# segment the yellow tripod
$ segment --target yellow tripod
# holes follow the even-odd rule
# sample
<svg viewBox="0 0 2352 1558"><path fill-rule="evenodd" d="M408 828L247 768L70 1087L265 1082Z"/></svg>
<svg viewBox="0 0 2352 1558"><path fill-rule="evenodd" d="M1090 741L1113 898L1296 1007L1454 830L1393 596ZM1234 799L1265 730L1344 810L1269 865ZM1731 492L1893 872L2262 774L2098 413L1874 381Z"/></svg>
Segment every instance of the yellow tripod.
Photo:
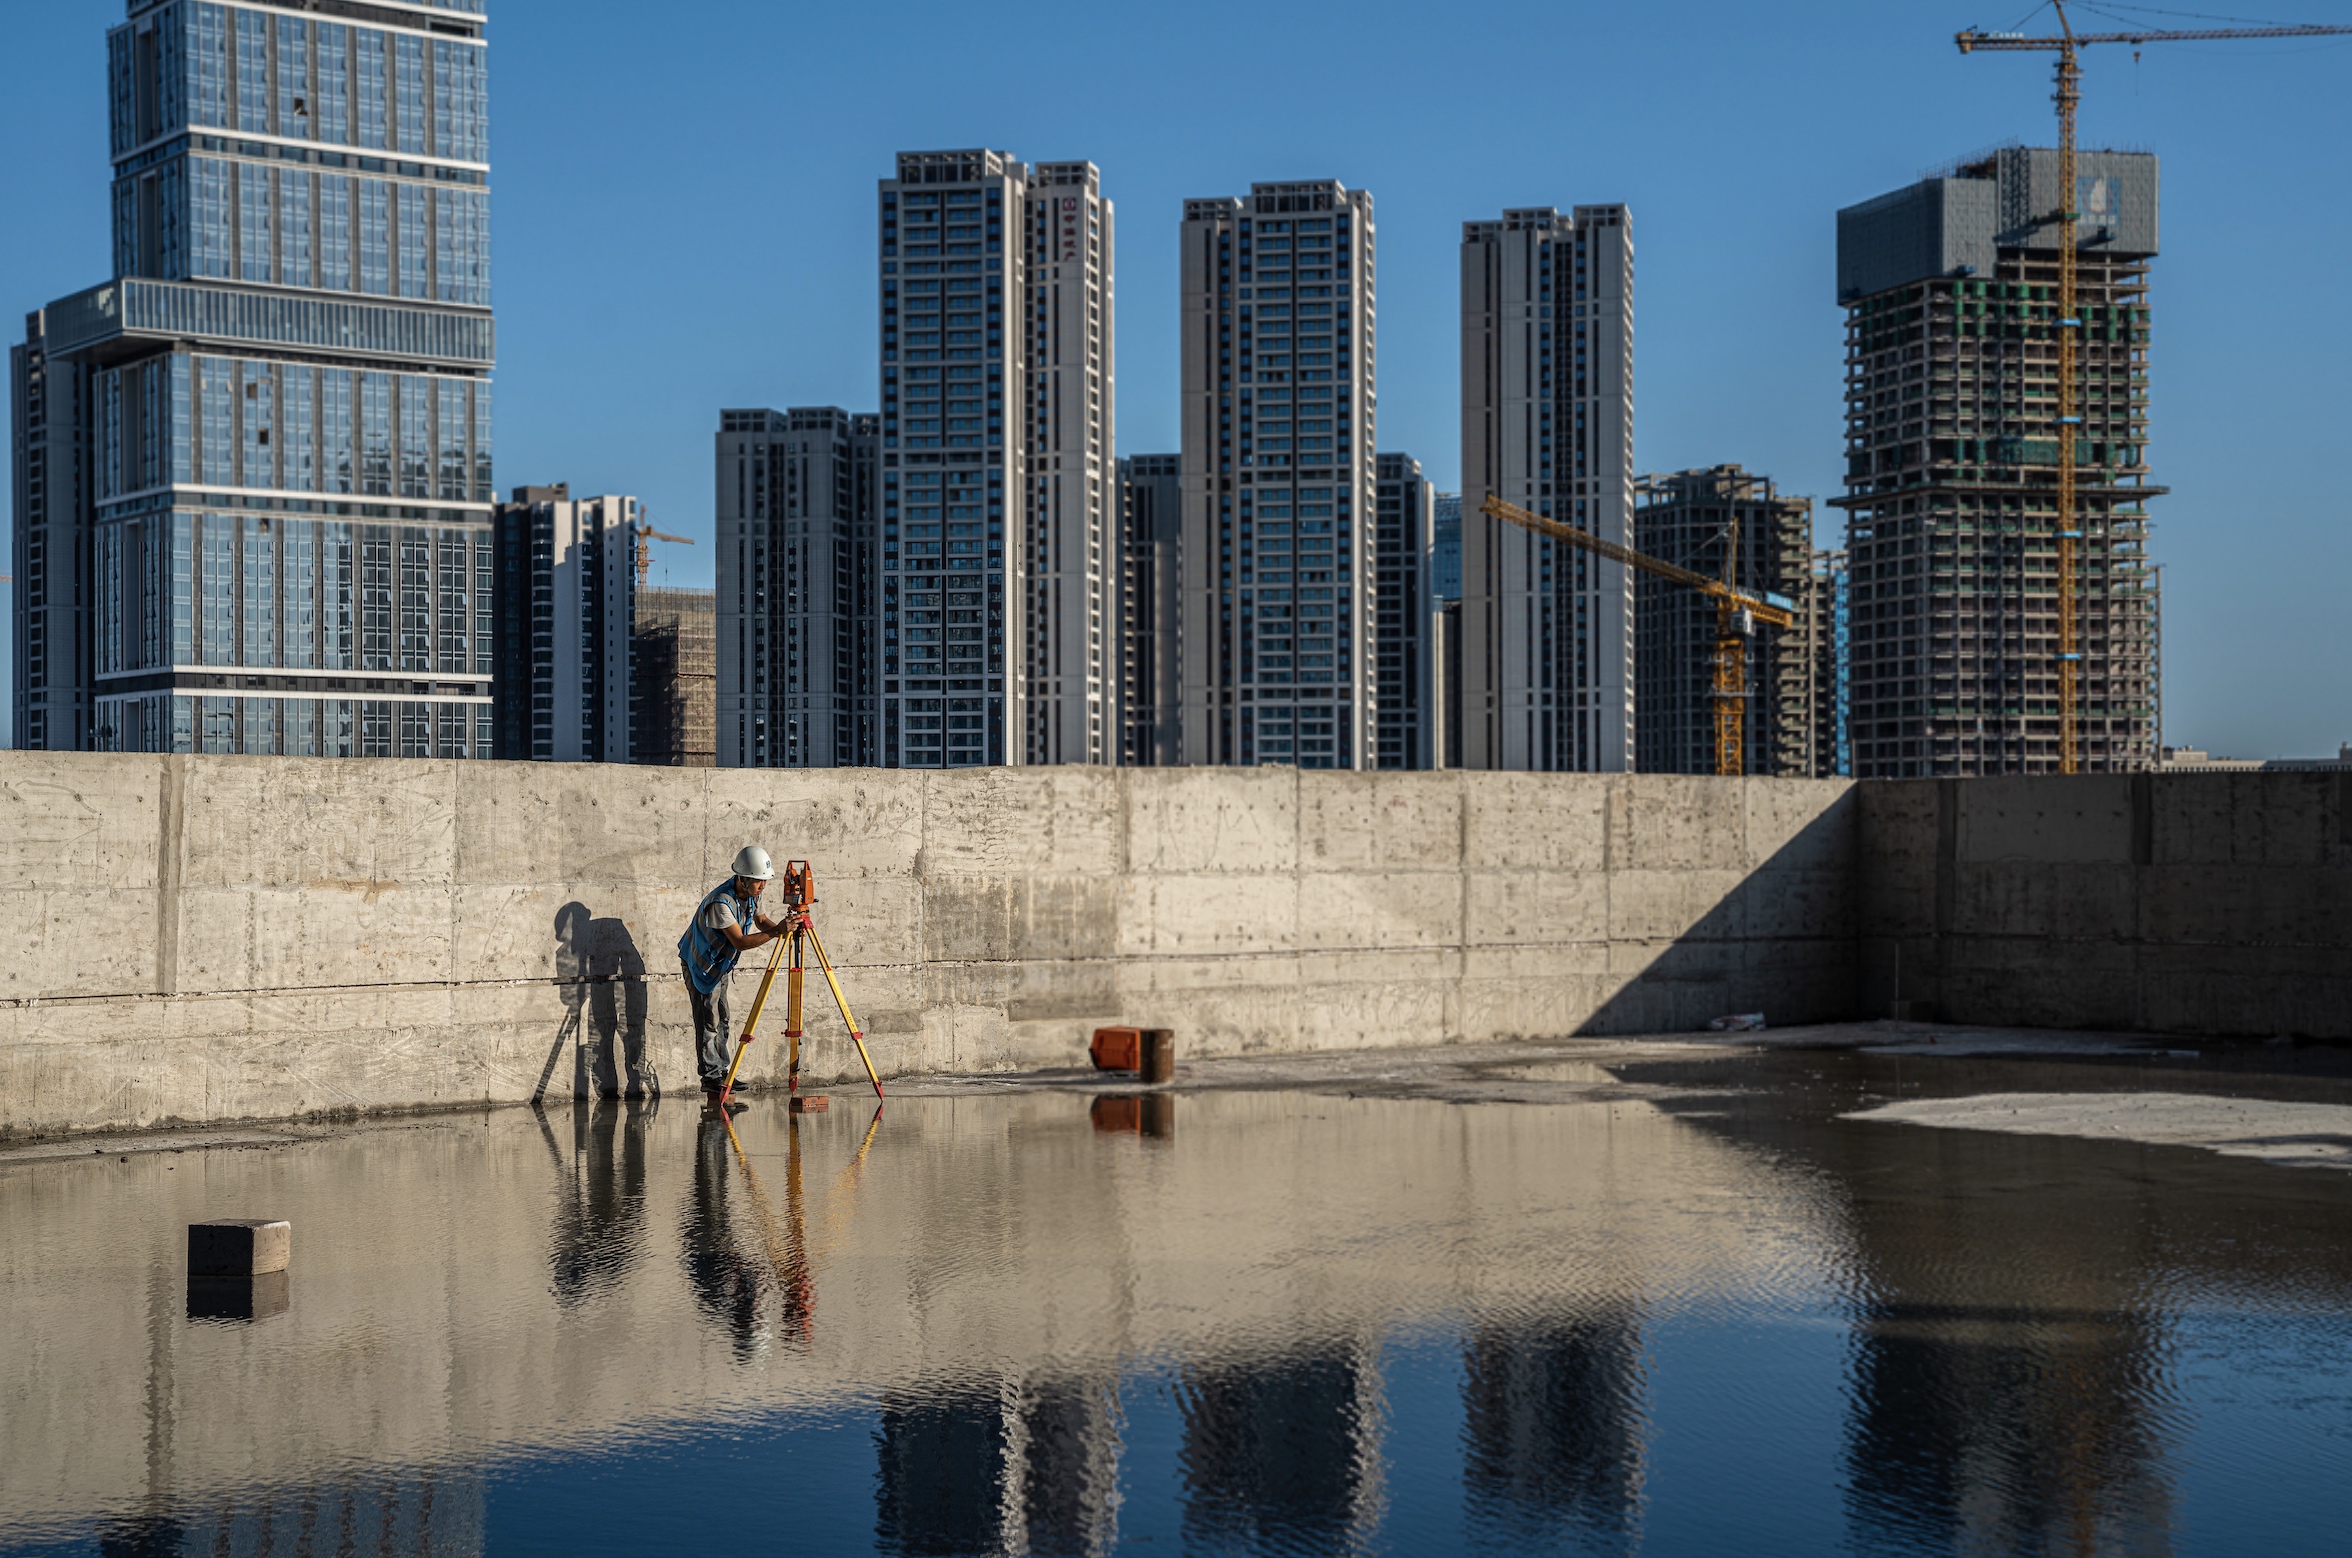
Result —
<svg viewBox="0 0 2352 1558"><path fill-rule="evenodd" d="M791 957L787 972L787 1000L786 1031L789 1092L798 1095L800 1044L803 1034L803 998L806 950L813 949L844 1023L856 1047L879 1100L885 1094L837 976L809 914L816 901L812 868L807 861L790 861L784 870L783 885L786 933L776 942L719 1099L722 1109L728 1101L744 1052L755 1038L755 1030L781 957L788 943Z"/></svg>

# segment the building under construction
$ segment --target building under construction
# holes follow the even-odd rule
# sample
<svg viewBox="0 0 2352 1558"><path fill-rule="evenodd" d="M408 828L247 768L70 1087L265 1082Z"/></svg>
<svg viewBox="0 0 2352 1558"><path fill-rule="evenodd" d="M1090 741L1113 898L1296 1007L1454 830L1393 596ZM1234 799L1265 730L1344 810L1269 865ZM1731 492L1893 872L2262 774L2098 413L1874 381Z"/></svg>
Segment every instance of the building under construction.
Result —
<svg viewBox="0 0 2352 1558"><path fill-rule="evenodd" d="M2057 772L2060 767L2060 532L2077 530L2078 747L2083 771L2144 770L2155 761L2155 663L2145 500L2166 490L2150 484L2146 452L2149 347L2148 264L2158 250L2158 162L2149 153L2081 152L2071 202L2061 197L2058 151L2011 146L1839 213L1838 294L1847 314L1847 493L1851 597L1851 735L1854 770L1860 778ZM2076 214L2080 333L2076 516L2058 513L2059 243L2069 203Z"/></svg>
<svg viewBox="0 0 2352 1558"><path fill-rule="evenodd" d="M1842 548L1818 550L1814 553L1812 587L1800 613L1810 655L1814 729L1814 777L1847 777L1853 775L1850 738L1850 583L1847 553Z"/></svg>
<svg viewBox="0 0 2352 1558"><path fill-rule="evenodd" d="M632 655L634 759L639 765L716 767L717 669L715 631L715 593L710 590L653 587L638 591Z"/></svg>
<svg viewBox="0 0 2352 1558"><path fill-rule="evenodd" d="M1813 604L1815 577L1811 499L1780 497L1769 478L1722 465L1641 479L1636 485L1635 550L1730 584L1748 594L1782 596L1797 605L1798 626L1783 631L1760 626L1748 649L1745 772L1778 777L1816 776L1817 689L1824 624ZM1718 606L1713 598L1655 575L1636 574L1635 739L1638 772L1712 774L1717 772L1714 714ZM1736 541L1735 563L1727 576L1726 549Z"/></svg>

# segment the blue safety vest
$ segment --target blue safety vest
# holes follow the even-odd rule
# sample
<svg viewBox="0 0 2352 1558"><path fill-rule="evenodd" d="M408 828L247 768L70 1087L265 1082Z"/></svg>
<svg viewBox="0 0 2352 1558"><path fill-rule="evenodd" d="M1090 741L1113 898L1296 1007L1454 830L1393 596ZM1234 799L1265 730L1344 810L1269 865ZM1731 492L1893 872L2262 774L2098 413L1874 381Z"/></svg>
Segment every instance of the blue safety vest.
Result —
<svg viewBox="0 0 2352 1558"><path fill-rule="evenodd" d="M733 899L738 907L738 924L748 926L756 923L756 899L737 892L732 876L708 893L697 907L677 947L695 992L708 995L734 969L740 953L726 938L704 924L705 911L723 899Z"/></svg>

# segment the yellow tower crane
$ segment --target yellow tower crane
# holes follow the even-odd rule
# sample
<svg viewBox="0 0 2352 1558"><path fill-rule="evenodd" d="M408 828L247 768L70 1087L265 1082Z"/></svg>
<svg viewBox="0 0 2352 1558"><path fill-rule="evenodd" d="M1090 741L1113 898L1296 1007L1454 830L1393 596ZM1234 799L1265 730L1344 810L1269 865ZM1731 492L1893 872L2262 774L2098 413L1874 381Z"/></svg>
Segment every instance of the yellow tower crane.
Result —
<svg viewBox="0 0 2352 1558"><path fill-rule="evenodd" d="M638 588L644 589L649 574L651 563L650 542L657 540L676 544L695 545L694 540L659 532L647 521L641 521L635 532L635 562Z"/></svg>
<svg viewBox="0 0 2352 1558"><path fill-rule="evenodd" d="M1734 587L1737 539L1736 520L1726 549L1725 578L1720 580L1647 555L1559 521L1539 515L1489 495L1480 507L1485 515L1551 539L1557 540L1711 596L1717 604L1718 625L1713 688L1716 771L1721 776L1739 776L1745 772L1746 642L1757 622L1784 629L1795 625L1793 604L1773 595L1750 595Z"/></svg>
<svg viewBox="0 0 2352 1558"><path fill-rule="evenodd" d="M2081 425L2078 353L2081 325L2078 308L2077 116L2080 104L2079 49L2098 44L2131 44L2135 50L2147 43L2300 38L2352 34L2352 26L2316 25L2078 33L2072 28L2064 0L2050 0L2061 30L2057 36L2034 36L1966 30L1955 35L1960 52L2057 51L2055 96L2060 128L2059 210L2053 216L2059 228L2057 504L2059 601L2060 769L2073 775L2079 768L2078 718L2080 651L2078 616L2078 544L2084 536L2077 504L2076 438Z"/></svg>

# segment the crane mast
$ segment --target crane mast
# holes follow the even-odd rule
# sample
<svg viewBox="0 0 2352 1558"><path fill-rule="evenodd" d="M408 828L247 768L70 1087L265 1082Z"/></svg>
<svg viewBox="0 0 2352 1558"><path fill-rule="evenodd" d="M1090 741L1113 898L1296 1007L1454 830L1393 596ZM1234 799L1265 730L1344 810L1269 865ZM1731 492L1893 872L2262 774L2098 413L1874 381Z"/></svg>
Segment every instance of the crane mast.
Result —
<svg viewBox="0 0 2352 1558"><path fill-rule="evenodd" d="M2080 546L2085 533L2078 507L2077 446L2082 419L2079 378L2078 225L2077 122L2081 99L2080 49L2095 44L2172 42L2307 38L2352 34L2352 26L2314 25L2182 30L2173 29L2079 34L2071 27L2064 0L2050 0L2061 30L2057 37L2037 37L1966 30L1955 35L1960 52L2057 51L2054 94L2060 125L2058 362L2057 505L2060 726L2060 772L2073 775L2080 766L2079 718L2081 654L2080 629Z"/></svg>
<svg viewBox="0 0 2352 1558"><path fill-rule="evenodd" d="M2077 500L2076 440L2080 422L2077 382L2079 334L2077 224L2077 121L2080 98L2079 56L2062 3L2056 9L2067 40L2057 65L2056 100L2060 122L2059 384L2058 405L2058 562L2060 733L2060 772L2071 775L2079 771L2078 716L2080 653L2078 613L2079 571L2078 542L2083 538Z"/></svg>

